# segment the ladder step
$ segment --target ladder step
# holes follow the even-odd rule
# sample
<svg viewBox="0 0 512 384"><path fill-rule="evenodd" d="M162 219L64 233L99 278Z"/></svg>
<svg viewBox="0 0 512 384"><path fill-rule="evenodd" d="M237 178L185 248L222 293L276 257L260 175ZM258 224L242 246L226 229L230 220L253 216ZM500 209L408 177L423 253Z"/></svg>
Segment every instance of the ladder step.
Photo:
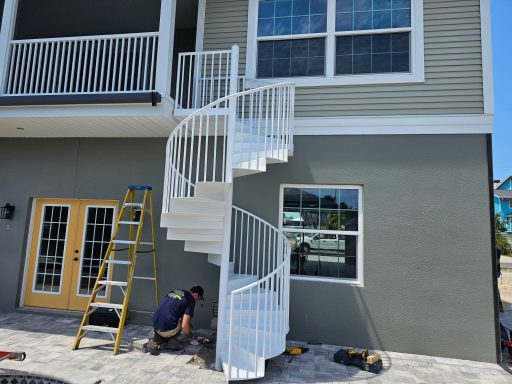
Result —
<svg viewBox="0 0 512 384"><path fill-rule="evenodd" d="M146 185L130 185L129 184L128 189L133 190L146 190L150 191L152 190L152 186Z"/></svg>
<svg viewBox="0 0 512 384"><path fill-rule="evenodd" d="M115 244L124 244L135 245L136 241L124 240L113 240L111 241Z"/></svg>
<svg viewBox="0 0 512 384"><path fill-rule="evenodd" d="M155 278L151 277L134 276L133 276L132 278L134 279L143 280L152 280L152 281L156 280Z"/></svg>
<svg viewBox="0 0 512 384"><path fill-rule="evenodd" d="M131 261L121 260L116 260L109 259L104 261L108 264L127 265L130 265L131 263Z"/></svg>
<svg viewBox="0 0 512 384"><path fill-rule="evenodd" d="M119 224L128 225L138 225L141 223L138 221L119 221Z"/></svg>
<svg viewBox="0 0 512 384"><path fill-rule="evenodd" d="M103 285L120 286L127 286L128 283L126 282L120 281L104 280L100 280L98 283L98 284Z"/></svg>
<svg viewBox="0 0 512 384"><path fill-rule="evenodd" d="M122 205L126 207L129 206L133 206L141 208L143 207L143 203L125 203Z"/></svg>
<svg viewBox="0 0 512 384"><path fill-rule="evenodd" d="M116 304L99 302L98 302L91 303L90 307L100 308L119 309L123 309L123 305L121 304Z"/></svg>
<svg viewBox="0 0 512 384"><path fill-rule="evenodd" d="M91 325L86 325L81 328L85 331L103 332L106 333L118 333L118 329L117 328L101 326Z"/></svg>

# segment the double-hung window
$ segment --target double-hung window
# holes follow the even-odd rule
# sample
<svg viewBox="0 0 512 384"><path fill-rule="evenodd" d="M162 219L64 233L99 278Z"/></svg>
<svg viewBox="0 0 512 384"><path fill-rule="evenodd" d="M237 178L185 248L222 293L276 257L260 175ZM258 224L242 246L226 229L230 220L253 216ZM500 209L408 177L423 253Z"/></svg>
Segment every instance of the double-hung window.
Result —
<svg viewBox="0 0 512 384"><path fill-rule="evenodd" d="M318 85L394 83L424 81L423 50L423 25L422 16L423 0L250 0L248 45L246 74L259 78L292 78L297 85L313 86Z"/></svg>
<svg viewBox="0 0 512 384"><path fill-rule="evenodd" d="M290 242L292 252L290 260L290 271L294 279L337 282L362 283L362 188L358 186L282 185L280 198L281 204L280 227Z"/></svg>

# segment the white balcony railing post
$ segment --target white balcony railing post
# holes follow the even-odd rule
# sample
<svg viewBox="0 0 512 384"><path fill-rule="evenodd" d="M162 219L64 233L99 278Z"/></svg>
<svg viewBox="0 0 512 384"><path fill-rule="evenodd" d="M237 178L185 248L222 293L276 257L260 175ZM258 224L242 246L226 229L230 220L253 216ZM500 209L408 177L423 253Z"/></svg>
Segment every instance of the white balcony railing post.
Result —
<svg viewBox="0 0 512 384"><path fill-rule="evenodd" d="M11 47L10 42L13 38L16 19L18 0L5 0L1 22L0 37L0 95L4 94L6 90L7 84L6 82L9 63L11 56Z"/></svg>
<svg viewBox="0 0 512 384"><path fill-rule="evenodd" d="M161 5L159 31L159 38L158 43L155 88L158 92L164 96L170 96L171 84L172 66L175 20L176 0L162 0Z"/></svg>
<svg viewBox="0 0 512 384"><path fill-rule="evenodd" d="M229 110L228 114L227 139L227 143L226 172L226 182L232 182L232 170L233 160L232 155L234 151L234 141L236 118L237 97L229 98L228 108ZM233 45L231 52L230 77L229 80L229 94L233 95L237 93L238 85L238 73L239 51L238 45Z"/></svg>

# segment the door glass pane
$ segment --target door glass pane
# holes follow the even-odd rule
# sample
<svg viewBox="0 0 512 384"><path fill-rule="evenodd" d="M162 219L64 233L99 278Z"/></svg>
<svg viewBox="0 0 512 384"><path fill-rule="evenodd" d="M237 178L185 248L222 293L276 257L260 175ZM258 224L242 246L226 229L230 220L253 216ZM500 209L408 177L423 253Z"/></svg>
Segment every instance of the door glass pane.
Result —
<svg viewBox="0 0 512 384"><path fill-rule="evenodd" d="M84 243L82 247L83 253L82 252L79 282L79 295L90 295L94 286L96 279L111 237L113 222L113 214L114 208L110 207L87 207L87 212L85 216L87 221L85 224L86 232L84 235ZM104 288L98 293L98 297L105 297L106 293Z"/></svg>
<svg viewBox="0 0 512 384"><path fill-rule="evenodd" d="M37 257L37 266L34 290L42 292L60 293L61 290L60 283L62 275L62 266L64 258L65 244L67 237L67 230L69 222L69 207L63 206L45 205L42 214L43 219Z"/></svg>

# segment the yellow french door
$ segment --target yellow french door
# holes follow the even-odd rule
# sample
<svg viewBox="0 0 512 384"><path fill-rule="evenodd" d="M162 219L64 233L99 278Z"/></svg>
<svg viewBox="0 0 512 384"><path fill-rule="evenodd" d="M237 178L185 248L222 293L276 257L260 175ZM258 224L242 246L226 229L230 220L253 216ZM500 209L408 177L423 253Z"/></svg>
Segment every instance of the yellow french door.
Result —
<svg viewBox="0 0 512 384"><path fill-rule="evenodd" d="M110 200L74 200L52 199L36 199L29 261L24 300L24 305L40 307L73 310L84 310L87 303L112 234L118 202ZM111 292L107 289L98 295L99 301L108 301Z"/></svg>

